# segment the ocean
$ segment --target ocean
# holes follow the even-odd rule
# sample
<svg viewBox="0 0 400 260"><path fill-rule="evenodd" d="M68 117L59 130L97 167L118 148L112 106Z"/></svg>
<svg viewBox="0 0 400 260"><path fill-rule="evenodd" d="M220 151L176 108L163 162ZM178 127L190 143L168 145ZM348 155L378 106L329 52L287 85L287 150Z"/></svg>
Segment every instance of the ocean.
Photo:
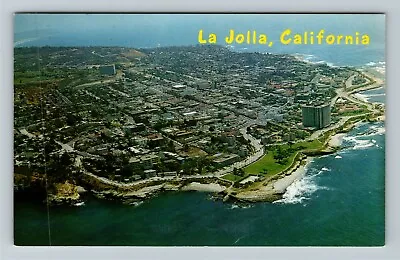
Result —
<svg viewBox="0 0 400 260"><path fill-rule="evenodd" d="M360 124L345 136L341 150L334 154L316 158L308 165L305 176L291 185L281 200L274 203L258 203L238 206L234 204L213 200L210 194L197 192L176 192L164 193L137 206L125 205L119 202L100 200L89 195L85 199L85 205L80 207L59 206L50 208L50 222L47 221L47 208L41 203L16 194L14 206L14 240L16 245L49 245L49 226L51 234L51 245L81 245L180 246L376 246L385 245L385 133L384 122ZM61 35L57 33L46 37L32 38L16 38L17 46L86 46L95 45L106 46L149 47L169 45L176 45L179 39L170 39L164 42L144 37L127 37L120 32L115 32L110 36L74 33ZM362 66L384 70L385 63L384 49L360 48L356 51L352 48L345 49L341 48L319 48L275 49L268 52L302 54L308 60L314 62L325 62L335 66ZM385 88L362 92L363 97L373 102L385 103ZM238 51L264 51L257 48L242 48ZM191 41L180 44L192 44Z"/></svg>

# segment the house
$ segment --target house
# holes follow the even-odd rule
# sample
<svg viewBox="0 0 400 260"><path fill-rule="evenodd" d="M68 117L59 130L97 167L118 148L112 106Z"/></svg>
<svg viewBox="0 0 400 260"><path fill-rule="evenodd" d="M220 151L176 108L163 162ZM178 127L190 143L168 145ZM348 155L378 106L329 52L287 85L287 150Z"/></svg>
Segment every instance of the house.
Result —
<svg viewBox="0 0 400 260"><path fill-rule="evenodd" d="M236 154L218 154L214 156L214 158L213 162L216 166L223 167L227 166L231 164L232 164L240 159L240 157Z"/></svg>

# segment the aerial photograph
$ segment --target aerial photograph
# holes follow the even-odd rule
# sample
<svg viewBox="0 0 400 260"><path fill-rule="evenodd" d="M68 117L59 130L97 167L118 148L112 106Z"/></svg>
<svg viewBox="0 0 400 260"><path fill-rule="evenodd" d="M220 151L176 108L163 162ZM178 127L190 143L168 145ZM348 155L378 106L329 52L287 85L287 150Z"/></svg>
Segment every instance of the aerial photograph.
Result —
<svg viewBox="0 0 400 260"><path fill-rule="evenodd" d="M14 141L14 219L14 244L18 246L219 246L232 247L255 246L385 246L385 14L347 14L189 13L131 13L15 13L14 18Z"/></svg>

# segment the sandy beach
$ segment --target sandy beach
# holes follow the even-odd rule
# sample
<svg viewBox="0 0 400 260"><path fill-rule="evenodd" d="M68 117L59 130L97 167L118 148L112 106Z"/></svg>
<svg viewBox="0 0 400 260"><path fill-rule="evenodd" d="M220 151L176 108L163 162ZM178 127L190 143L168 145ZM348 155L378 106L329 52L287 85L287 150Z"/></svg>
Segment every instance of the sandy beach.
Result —
<svg viewBox="0 0 400 260"><path fill-rule="evenodd" d="M288 187L294 182L299 179L303 177L306 172L306 168L308 164L312 162L312 158L308 157L305 164L300 165L296 170L289 175L279 179L273 184L273 189L274 193L278 193L281 194L285 192L287 188Z"/></svg>
<svg viewBox="0 0 400 260"><path fill-rule="evenodd" d="M368 99L366 95L360 93L357 93L353 94L354 97L364 102L368 102Z"/></svg>
<svg viewBox="0 0 400 260"><path fill-rule="evenodd" d="M328 145L331 147L337 147L341 146L341 145L346 134L344 133L338 133L331 137L331 139L329 141Z"/></svg>
<svg viewBox="0 0 400 260"><path fill-rule="evenodd" d="M181 188L182 191L193 191L212 192L220 192L226 189L227 188L216 183L212 183L204 184L196 182L191 182L191 183Z"/></svg>
<svg viewBox="0 0 400 260"><path fill-rule="evenodd" d="M264 186L262 186L257 189L253 190L249 190L241 192L234 196L237 199L251 202L264 201L273 201L279 198L279 195L285 193L286 189L294 182L302 178L306 172L306 166L314 159L311 157L307 157L305 164L302 164L297 167L297 169L290 173L290 175L285 176L275 181L273 181Z"/></svg>

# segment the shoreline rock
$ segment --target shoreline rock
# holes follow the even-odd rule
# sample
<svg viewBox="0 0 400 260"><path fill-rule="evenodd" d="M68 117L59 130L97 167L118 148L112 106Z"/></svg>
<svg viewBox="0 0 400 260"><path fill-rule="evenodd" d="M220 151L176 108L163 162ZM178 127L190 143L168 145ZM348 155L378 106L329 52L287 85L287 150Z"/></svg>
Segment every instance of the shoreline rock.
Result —
<svg viewBox="0 0 400 260"><path fill-rule="evenodd" d="M80 197L77 186L67 181L64 183L56 183L54 186L54 191L48 194L46 201L51 205L71 204L69 205L75 204L81 202Z"/></svg>
<svg viewBox="0 0 400 260"><path fill-rule="evenodd" d="M204 184L197 182L192 182L187 185L182 187L181 190L184 191L192 191L209 192L213 192L218 193L223 191L227 188L223 186L218 184L219 183L212 183Z"/></svg>

